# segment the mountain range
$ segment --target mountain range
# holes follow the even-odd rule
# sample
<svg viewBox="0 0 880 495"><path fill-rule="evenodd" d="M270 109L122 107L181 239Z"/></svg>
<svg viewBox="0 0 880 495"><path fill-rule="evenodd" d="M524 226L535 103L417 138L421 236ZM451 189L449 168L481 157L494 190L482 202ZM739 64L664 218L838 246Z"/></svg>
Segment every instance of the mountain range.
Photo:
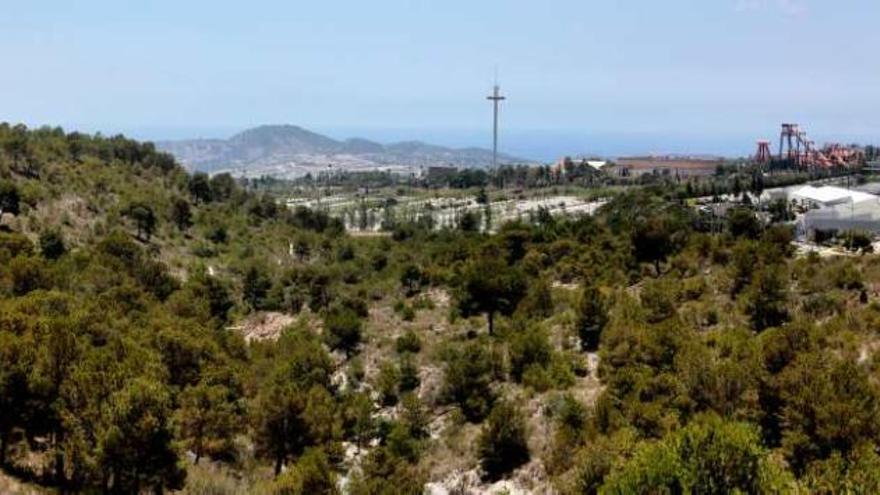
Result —
<svg viewBox="0 0 880 495"><path fill-rule="evenodd" d="M209 172L226 172L248 177L267 176L291 178L327 170L389 170L405 173L429 166L486 167L492 164L492 151L479 148L451 148L413 141L384 144L360 138L353 138L339 141L294 125L266 125L242 131L228 139L202 139L156 142L158 148L171 154L188 169ZM499 161L503 163L523 163L527 161L499 153Z"/></svg>

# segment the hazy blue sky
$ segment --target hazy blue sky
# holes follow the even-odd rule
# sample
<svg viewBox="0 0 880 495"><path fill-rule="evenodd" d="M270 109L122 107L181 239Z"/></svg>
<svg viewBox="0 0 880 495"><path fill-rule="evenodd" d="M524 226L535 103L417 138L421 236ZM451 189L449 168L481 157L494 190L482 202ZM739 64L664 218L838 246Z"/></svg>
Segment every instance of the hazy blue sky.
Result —
<svg viewBox="0 0 880 495"><path fill-rule="evenodd" d="M817 139L880 140L880 3L876 0L591 0L498 1L476 0L238 1L6 0L0 8L0 120L131 131L151 138L222 134L260 123L292 123L331 132L393 137L440 136L465 143L481 139L490 121L490 107L484 99L492 83L494 66L499 66L502 86L509 99L503 111L504 144L515 150L515 136L550 136L574 146L602 148L600 136L654 136L641 146L664 147L658 136L670 136L669 151L680 151L692 137L706 152L751 149L753 138L774 135L780 121L803 123Z"/></svg>

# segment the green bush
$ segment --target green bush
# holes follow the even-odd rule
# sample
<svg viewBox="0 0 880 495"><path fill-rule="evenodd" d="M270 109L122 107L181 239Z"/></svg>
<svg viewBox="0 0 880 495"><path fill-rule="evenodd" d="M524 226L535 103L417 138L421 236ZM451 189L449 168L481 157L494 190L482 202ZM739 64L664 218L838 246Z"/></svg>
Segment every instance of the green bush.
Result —
<svg viewBox="0 0 880 495"><path fill-rule="evenodd" d="M788 282L787 275L783 268L777 265L772 265L759 270L755 273L751 284L744 295L745 299L746 312L749 316L754 329L759 331L782 324L789 319L789 312L787 308L788 298Z"/></svg>
<svg viewBox="0 0 880 495"><path fill-rule="evenodd" d="M653 323L659 322L672 317L677 313L677 306L678 288L673 282L667 279L657 279L647 281L643 287L640 295L642 306L645 308L648 322Z"/></svg>
<svg viewBox="0 0 880 495"><path fill-rule="evenodd" d="M394 302L393 308L394 312L399 315L402 320L406 321L410 321L414 320L415 316L415 311L413 307L409 305L404 299L399 299Z"/></svg>
<svg viewBox="0 0 880 495"><path fill-rule="evenodd" d="M827 459L812 463L804 477L805 488L811 493L880 493L880 457L871 445L865 444L859 446L857 450L845 457L836 452Z"/></svg>
<svg viewBox="0 0 880 495"><path fill-rule="evenodd" d="M0 179L0 216L5 213L13 215L18 215L20 210L20 196L18 188L14 183Z"/></svg>
<svg viewBox="0 0 880 495"><path fill-rule="evenodd" d="M493 378L492 374L494 369L490 352L480 342L471 342L466 344L461 348L449 350L444 358L446 362L444 375L443 396L446 402L454 403L460 407L464 415L468 420L477 422L483 419L489 411L494 399L494 395L490 386Z"/></svg>
<svg viewBox="0 0 880 495"><path fill-rule="evenodd" d="M409 297L416 295L421 291L423 286L427 284L428 280L427 277L421 269L417 265L409 264L404 267L400 277L400 282L406 296Z"/></svg>
<svg viewBox="0 0 880 495"><path fill-rule="evenodd" d="M379 393L380 401L384 406L392 406L396 404L399 398L399 389L401 377L400 370L391 360L384 362L380 367L376 380L376 387Z"/></svg>
<svg viewBox="0 0 880 495"><path fill-rule="evenodd" d="M424 485L428 481L426 473L416 465L410 463L407 459L399 457L387 446L381 446L371 450L364 460L361 472L354 474L349 490L352 495L422 495L424 491Z"/></svg>
<svg viewBox="0 0 880 495"><path fill-rule="evenodd" d="M65 254L67 250L62 234L56 230L49 230L44 232L40 235L39 242L41 255L45 258L51 260L56 260Z"/></svg>
<svg viewBox="0 0 880 495"><path fill-rule="evenodd" d="M713 415L697 419L681 430L657 442L645 442L637 449L632 458L608 476L599 492L606 493L644 493L648 491L663 493L777 493L793 489L793 478L762 444L758 430L750 424L725 421Z"/></svg>
<svg viewBox="0 0 880 495"><path fill-rule="evenodd" d="M0 231L0 253L5 253L6 257L11 258L20 255L31 255L34 251L34 244L25 236L18 233L8 233Z"/></svg>
<svg viewBox="0 0 880 495"><path fill-rule="evenodd" d="M548 370L539 364L530 364L525 369L521 376L520 380L524 386L528 387L537 392L543 392L552 389L554 384L553 379Z"/></svg>
<svg viewBox="0 0 880 495"><path fill-rule="evenodd" d="M282 474L272 483L270 491L273 495L335 495L339 493L336 476L326 454L321 449L308 449L293 466Z"/></svg>
<svg viewBox="0 0 880 495"><path fill-rule="evenodd" d="M419 369L413 356L408 353L404 353L399 358L399 389L400 393L410 392L417 389L421 382L419 374Z"/></svg>
<svg viewBox="0 0 880 495"><path fill-rule="evenodd" d="M331 349L339 349L344 351L349 355L353 354L361 340L362 328L361 320L353 310L344 306L335 306L326 312L324 319L325 341Z"/></svg>
<svg viewBox="0 0 880 495"><path fill-rule="evenodd" d="M553 349L545 333L536 327L520 332L516 332L511 336L509 344L509 358L511 374L516 381L522 381L528 367L544 369L549 365L553 357Z"/></svg>
<svg viewBox="0 0 880 495"><path fill-rule="evenodd" d="M416 332L411 329L409 329L396 339L395 345L397 353L401 354L408 353L418 353L421 349L421 340Z"/></svg>
<svg viewBox="0 0 880 495"><path fill-rule="evenodd" d="M505 401L501 401L494 406L477 440L477 450L484 476L490 480L496 480L509 473L529 460L530 456L526 440L527 434L525 419L517 406Z"/></svg>
<svg viewBox="0 0 880 495"><path fill-rule="evenodd" d="M858 267L851 260L844 260L843 262L835 264L829 267L828 273L834 286L841 289L852 290L857 290L863 288L864 284L862 274Z"/></svg>
<svg viewBox="0 0 880 495"><path fill-rule="evenodd" d="M607 311L607 302L605 297L601 292L599 288L593 281L588 279L584 284L579 294L576 309L576 319L575 326L583 349L593 351L599 348L600 337L608 321Z"/></svg>
<svg viewBox="0 0 880 495"><path fill-rule="evenodd" d="M843 244L848 250L866 253L873 252L872 238L869 233L861 231L845 231L838 234L838 238L842 240Z"/></svg>

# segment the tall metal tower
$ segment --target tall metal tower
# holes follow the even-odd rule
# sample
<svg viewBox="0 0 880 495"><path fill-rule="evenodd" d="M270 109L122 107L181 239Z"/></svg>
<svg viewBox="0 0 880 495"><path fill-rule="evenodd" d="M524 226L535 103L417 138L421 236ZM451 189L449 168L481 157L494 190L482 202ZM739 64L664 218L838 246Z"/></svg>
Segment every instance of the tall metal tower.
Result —
<svg viewBox="0 0 880 495"><path fill-rule="evenodd" d="M770 163L771 159L770 142L766 140L758 140L757 143L757 152L755 156L755 161L760 164L766 164Z"/></svg>
<svg viewBox="0 0 880 495"><path fill-rule="evenodd" d="M496 81L492 95L488 96L487 99L493 102L494 109L493 122L493 168L497 167L498 130L499 102L506 100L506 97L500 95L500 88Z"/></svg>

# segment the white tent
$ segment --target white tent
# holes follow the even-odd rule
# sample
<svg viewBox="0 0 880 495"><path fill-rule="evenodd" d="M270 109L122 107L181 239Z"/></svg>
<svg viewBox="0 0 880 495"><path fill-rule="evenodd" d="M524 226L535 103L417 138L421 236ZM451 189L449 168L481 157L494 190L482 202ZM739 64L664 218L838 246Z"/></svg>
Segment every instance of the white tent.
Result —
<svg viewBox="0 0 880 495"><path fill-rule="evenodd" d="M810 185L806 185L796 190L791 193L791 199L803 202L814 207L826 207L843 204L868 202L872 201L876 202L879 197L872 194L831 186L827 186L815 187Z"/></svg>
<svg viewBox="0 0 880 495"><path fill-rule="evenodd" d="M818 230L843 232L841 231L855 230L869 232L876 234L880 233L880 201L862 201L860 202L852 202L809 211L804 215L802 222L804 231L808 232Z"/></svg>

